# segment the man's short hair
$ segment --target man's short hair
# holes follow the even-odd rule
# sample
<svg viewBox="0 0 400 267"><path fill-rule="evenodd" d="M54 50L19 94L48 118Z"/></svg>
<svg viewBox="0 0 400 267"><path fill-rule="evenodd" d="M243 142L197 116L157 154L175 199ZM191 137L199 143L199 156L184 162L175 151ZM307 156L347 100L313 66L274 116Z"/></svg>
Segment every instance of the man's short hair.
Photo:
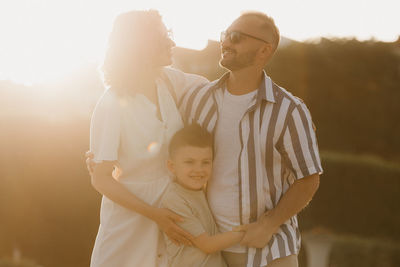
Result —
<svg viewBox="0 0 400 267"><path fill-rule="evenodd" d="M239 18L254 17L258 18L262 21L261 28L263 30L267 32L270 37L267 41L271 43L273 46L274 52L277 48L280 40L280 34L279 30L275 24L274 19L264 13L256 11L245 11L247 12L242 12Z"/></svg>
<svg viewBox="0 0 400 267"><path fill-rule="evenodd" d="M175 133L171 139L169 146L169 156L172 157L177 150L182 147L187 146L199 147L203 148L208 147L213 147L213 135L204 128L197 124L191 124L185 126L181 129Z"/></svg>

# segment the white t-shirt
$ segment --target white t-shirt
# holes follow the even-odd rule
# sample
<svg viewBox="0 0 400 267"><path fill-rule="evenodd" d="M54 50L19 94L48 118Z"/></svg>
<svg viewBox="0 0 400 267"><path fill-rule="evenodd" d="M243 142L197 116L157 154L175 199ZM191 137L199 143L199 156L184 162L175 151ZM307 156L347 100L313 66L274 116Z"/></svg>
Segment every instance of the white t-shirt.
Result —
<svg viewBox="0 0 400 267"><path fill-rule="evenodd" d="M239 133L239 124L248 107L250 102L256 93L256 91L243 95L233 95L225 89L222 105L218 107L219 111L219 119L217 123L215 137L215 155L213 167L213 175L209 182L207 192L209 204L216 221L218 227L221 232L231 231L233 227L240 225L239 210L239 188L238 165L238 161L241 148ZM241 253L246 252L246 248L240 245L236 245L225 250L227 251Z"/></svg>

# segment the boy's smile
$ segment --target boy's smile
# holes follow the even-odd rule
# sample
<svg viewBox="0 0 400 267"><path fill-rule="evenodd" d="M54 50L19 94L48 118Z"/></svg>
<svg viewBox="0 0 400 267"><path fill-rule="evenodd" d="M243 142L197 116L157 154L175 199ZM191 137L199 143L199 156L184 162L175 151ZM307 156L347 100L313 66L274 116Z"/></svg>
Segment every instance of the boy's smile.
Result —
<svg viewBox="0 0 400 267"><path fill-rule="evenodd" d="M187 145L189 146L184 146L177 149L172 158L168 160L168 167L171 172L176 176L176 182L186 188L192 190L201 190L209 179L212 172L212 168L213 152L211 147L198 147Z"/></svg>

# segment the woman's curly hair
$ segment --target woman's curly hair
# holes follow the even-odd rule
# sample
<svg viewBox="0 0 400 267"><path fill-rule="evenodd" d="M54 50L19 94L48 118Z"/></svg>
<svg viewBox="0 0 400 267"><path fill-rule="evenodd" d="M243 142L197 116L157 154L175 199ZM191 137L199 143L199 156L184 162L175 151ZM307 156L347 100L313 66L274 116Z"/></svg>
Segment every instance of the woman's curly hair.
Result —
<svg viewBox="0 0 400 267"><path fill-rule="evenodd" d="M127 91L136 78L140 78L143 73L154 69L154 59L158 56L157 43L160 37L161 32L161 28L163 24L161 16L157 10L149 10L143 11L135 10L118 15L114 21L113 28L109 36L108 44L103 63L100 69L103 75L103 81L106 86L120 93Z"/></svg>

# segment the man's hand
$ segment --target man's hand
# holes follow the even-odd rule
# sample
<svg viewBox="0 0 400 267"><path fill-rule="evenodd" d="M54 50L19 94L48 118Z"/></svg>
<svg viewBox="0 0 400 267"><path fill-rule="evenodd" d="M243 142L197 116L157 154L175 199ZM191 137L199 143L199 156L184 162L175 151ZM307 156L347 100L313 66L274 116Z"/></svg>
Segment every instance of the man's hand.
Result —
<svg viewBox="0 0 400 267"><path fill-rule="evenodd" d="M256 222L240 226L235 229L237 231L245 231L245 234L243 238L240 243L243 246L258 248L262 248L266 246L271 239L273 235L278 231L279 227L279 223L273 221L273 216L274 210L269 210L260 217Z"/></svg>
<svg viewBox="0 0 400 267"><path fill-rule="evenodd" d="M278 231L280 226L303 209L309 203L319 186L319 175L316 173L309 176L296 180L282 197L277 206L263 214L256 222L238 227L242 230L246 232L244 237L241 242L241 245L258 248L266 246L274 234Z"/></svg>

